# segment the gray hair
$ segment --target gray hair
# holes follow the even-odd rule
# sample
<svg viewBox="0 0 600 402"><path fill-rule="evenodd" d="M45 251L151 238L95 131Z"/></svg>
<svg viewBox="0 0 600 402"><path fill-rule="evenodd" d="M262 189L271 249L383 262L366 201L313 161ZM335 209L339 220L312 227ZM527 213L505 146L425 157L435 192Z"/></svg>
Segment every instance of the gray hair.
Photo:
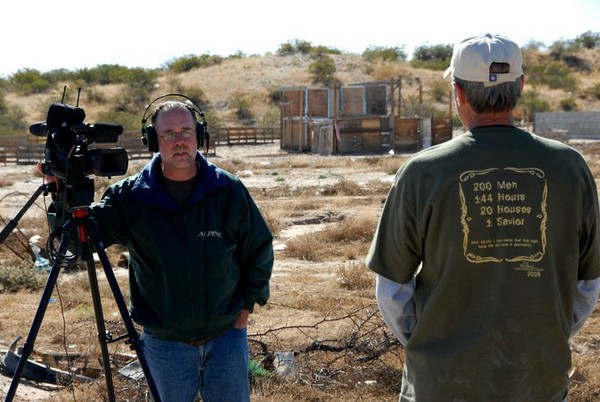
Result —
<svg viewBox="0 0 600 402"><path fill-rule="evenodd" d="M521 79L520 77L513 82L508 82L502 83L492 86L485 87L483 83L463 80L453 76L453 80L464 92L467 100L474 112L479 113L492 113L509 112L515 108L521 96L522 90Z"/></svg>
<svg viewBox="0 0 600 402"><path fill-rule="evenodd" d="M163 111L176 110L186 110L191 114L193 119L195 123L197 123L197 119L192 105L180 101L172 100L168 100L163 102L156 106L154 110L151 115L151 120L153 125L155 125L156 120L158 116L159 112Z"/></svg>

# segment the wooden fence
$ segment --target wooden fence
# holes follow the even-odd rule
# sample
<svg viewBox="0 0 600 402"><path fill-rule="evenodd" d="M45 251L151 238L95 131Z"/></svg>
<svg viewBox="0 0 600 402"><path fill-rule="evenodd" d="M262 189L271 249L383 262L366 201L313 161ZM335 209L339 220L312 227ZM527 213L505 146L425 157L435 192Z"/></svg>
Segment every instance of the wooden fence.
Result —
<svg viewBox="0 0 600 402"><path fill-rule="evenodd" d="M210 148L209 152L216 153L217 146L251 145L280 142L279 128L265 127L230 127L211 130ZM32 136L0 137L0 165L17 164L34 164L45 159L45 139ZM134 131L129 131L120 135L116 144L93 144L89 147L121 147L126 149L129 160L144 159L150 159L152 155L141 142L141 133Z"/></svg>
<svg viewBox="0 0 600 402"><path fill-rule="evenodd" d="M230 127L228 128L221 128L211 131L211 144L220 145L236 145L249 144L272 143L280 141L280 129L277 127Z"/></svg>

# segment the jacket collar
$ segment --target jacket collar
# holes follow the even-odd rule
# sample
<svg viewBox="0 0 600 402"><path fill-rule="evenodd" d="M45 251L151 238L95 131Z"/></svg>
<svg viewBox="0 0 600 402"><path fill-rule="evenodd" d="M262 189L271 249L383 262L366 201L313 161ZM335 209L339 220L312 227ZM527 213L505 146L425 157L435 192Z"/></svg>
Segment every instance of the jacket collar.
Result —
<svg viewBox="0 0 600 402"><path fill-rule="evenodd" d="M161 180L161 157L158 152L151 160L138 174L132 189L132 195L134 199L145 204L150 204L158 207L178 210L176 203L169 195ZM229 180L224 171L219 168L210 162L198 151L195 158L198 165L198 178L196 187L190 199L189 203L195 203L211 192L219 188L225 187L229 185Z"/></svg>

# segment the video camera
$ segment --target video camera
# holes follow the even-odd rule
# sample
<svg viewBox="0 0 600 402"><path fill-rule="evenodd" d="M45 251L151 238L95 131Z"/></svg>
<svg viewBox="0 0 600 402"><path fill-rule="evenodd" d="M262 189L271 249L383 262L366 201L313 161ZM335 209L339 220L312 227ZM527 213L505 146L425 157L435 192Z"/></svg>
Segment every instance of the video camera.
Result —
<svg viewBox="0 0 600 402"><path fill-rule="evenodd" d="M91 143L117 143L118 137L123 131L122 126L114 123L103 123L89 124L83 123L86 115L82 108L61 103L53 103L49 108L46 121L32 124L29 129L30 133L36 136L46 136L45 159L42 169L45 174L53 175L68 182L76 182L84 180L87 175L93 175L109 177L126 174L128 166L128 159L126 150L120 147L87 149Z"/></svg>

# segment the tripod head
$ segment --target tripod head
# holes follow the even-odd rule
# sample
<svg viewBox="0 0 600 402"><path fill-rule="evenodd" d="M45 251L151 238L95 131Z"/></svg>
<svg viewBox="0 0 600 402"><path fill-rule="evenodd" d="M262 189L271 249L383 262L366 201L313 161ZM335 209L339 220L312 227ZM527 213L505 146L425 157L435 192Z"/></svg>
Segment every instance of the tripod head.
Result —
<svg viewBox="0 0 600 402"><path fill-rule="evenodd" d="M53 178L43 189L45 195L51 194L54 201L66 210L78 209L90 206L94 200L95 191L94 180L89 177L83 177L77 180L69 180L53 176L48 176ZM45 163L42 163L40 169L43 174L51 169Z"/></svg>

